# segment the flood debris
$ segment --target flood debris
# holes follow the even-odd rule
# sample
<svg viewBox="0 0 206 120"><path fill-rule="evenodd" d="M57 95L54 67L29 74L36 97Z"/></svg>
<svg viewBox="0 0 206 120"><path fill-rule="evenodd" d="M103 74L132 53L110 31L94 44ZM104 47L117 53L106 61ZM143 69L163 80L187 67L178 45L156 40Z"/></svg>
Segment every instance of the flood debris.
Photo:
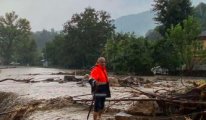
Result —
<svg viewBox="0 0 206 120"><path fill-rule="evenodd" d="M54 82L63 83L67 82L58 77L54 78L48 78L44 80L41 81L43 82ZM39 82L40 82L40 81L39 80Z"/></svg>
<svg viewBox="0 0 206 120"><path fill-rule="evenodd" d="M71 82L77 82L83 80L78 78L77 78L73 75L67 75L65 76L64 77L64 81Z"/></svg>
<svg viewBox="0 0 206 120"><path fill-rule="evenodd" d="M26 75L31 76L42 75L39 73L33 73L35 74L28 73L30 74L24 74Z"/></svg>
<svg viewBox="0 0 206 120"><path fill-rule="evenodd" d="M73 72L68 72L70 73L66 72L58 72L56 73L52 73L49 75L75 75L75 73Z"/></svg>
<svg viewBox="0 0 206 120"><path fill-rule="evenodd" d="M133 115L137 114L141 114L141 113L145 115L155 115L157 112L159 108L159 107L156 101L134 101L136 102L132 103L126 111L126 112L130 114L135 114ZM136 99L149 99L149 97L145 95L141 95Z"/></svg>
<svg viewBox="0 0 206 120"><path fill-rule="evenodd" d="M184 120L186 119L199 120L200 118L205 119L206 99L206 83L204 78L182 78L183 86L180 80L180 77L164 76L131 76L110 76L109 78L111 87L112 97L106 101L105 111L108 119L104 118L106 120L142 120L140 119L149 120L168 120L177 119ZM45 120L50 118L44 116L44 114L50 115L56 119L62 120L65 119L75 119L80 120L87 116L88 111L92 96L90 92L90 87L87 82L88 76L77 76L74 71L72 75L65 73L71 73L67 71L63 72L53 70L49 72L48 71L40 72L36 72L32 73L26 72L17 75L8 75L0 76L1 80L1 85L0 90L5 92L0 93L0 120L20 120L18 119L39 120L43 116ZM78 107L79 113L72 111L72 107L74 108ZM77 115L82 117L75 118ZM59 116L58 111L62 114ZM6 70L1 72L4 74ZM120 112L122 114L115 114ZM16 82L22 82L19 84ZM72 113L68 113L69 110ZM51 112L52 114L47 114ZM108 114L112 113L112 115ZM58 84L63 83L65 84Z"/></svg>
<svg viewBox="0 0 206 120"><path fill-rule="evenodd" d="M19 98L19 96L13 93L0 92L0 97L1 95L0 100L0 120L20 120L26 117L32 112L36 111L37 110L42 110L57 109L64 108L62 107L67 107L73 104L72 98L68 96L69 97L59 97L46 100L47 99L33 100L26 100ZM20 99L17 99L18 98Z"/></svg>
<svg viewBox="0 0 206 120"><path fill-rule="evenodd" d="M34 78L21 79L16 79L10 78L6 78L1 80L0 81L1 82L7 81L11 81L20 82L27 83L32 82L30 81Z"/></svg>
<svg viewBox="0 0 206 120"><path fill-rule="evenodd" d="M120 87L121 86L119 82L119 79L115 77L109 77L110 84L109 82L110 86L115 87Z"/></svg>
<svg viewBox="0 0 206 120"><path fill-rule="evenodd" d="M120 85L125 87L129 87L131 85L139 86L146 85L150 83L151 83L151 81L147 79L145 79L141 77L127 76L125 77L124 77L120 79L119 80Z"/></svg>
<svg viewBox="0 0 206 120"><path fill-rule="evenodd" d="M161 82L157 83L153 81L145 80L145 79L128 76L122 79L116 79L114 78L110 79L116 81L113 83L117 83L119 82L121 87L125 87L125 85L135 91L131 91L132 95L133 93L133 98L132 96L128 98L124 99L107 99L108 102L120 102L122 103L118 105L122 105L125 106L125 104L121 104L125 101L132 101L128 103L127 104L127 108L123 110L127 114L131 115L129 118L121 117L118 115L114 118L117 120L129 120L142 119L136 116L147 116L149 120L150 119L154 118L154 116L160 119L159 117L161 117L165 119L176 118L182 119L185 118L190 118L195 120L195 119L199 120L199 118L203 118L206 119L206 115L204 111L206 110L206 101L205 103L206 97L206 84L203 84L199 86L194 86L192 81L187 83L188 86L183 86L180 90L174 88L182 85L181 84L180 81L174 80L174 78L170 80ZM158 89L149 92L145 89L141 90L141 87L150 89L156 87L158 87ZM79 101L91 101L88 99L82 99L80 100L76 100ZM141 118L145 120L145 117ZM175 83L178 82L180 83Z"/></svg>

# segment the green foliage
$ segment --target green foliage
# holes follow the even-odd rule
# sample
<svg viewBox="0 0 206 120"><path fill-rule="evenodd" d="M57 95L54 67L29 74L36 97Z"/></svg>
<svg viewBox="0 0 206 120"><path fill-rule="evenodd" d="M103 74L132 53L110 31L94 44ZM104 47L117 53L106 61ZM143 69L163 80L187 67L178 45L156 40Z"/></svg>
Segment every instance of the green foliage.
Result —
<svg viewBox="0 0 206 120"><path fill-rule="evenodd" d="M2 60L3 64L8 64L12 62L18 62L24 64L34 64L34 61L33 61L36 56L36 47L35 42L31 39L30 35L31 35L30 29L30 24L28 20L22 18L18 18L18 14L17 16L14 11L10 13L6 13L5 16L1 16L0 19L0 57Z"/></svg>
<svg viewBox="0 0 206 120"><path fill-rule="evenodd" d="M154 10L157 14L156 15L155 20L160 23L160 26L156 27L156 31L157 29L163 36L164 34L164 39L157 42L154 47L154 51L153 56L155 63L161 66L174 70L182 65L185 65L185 69L191 71L196 64L201 64L205 58L205 52L202 48L202 42L197 40L197 37L200 33L200 28L199 21L200 22L202 27L202 30L204 30L204 24L205 20L204 9L205 4L202 3L195 8L195 12L194 13L192 8L190 0L155 0ZM196 19L192 17L188 17L193 14L197 19L198 17L199 23Z"/></svg>
<svg viewBox="0 0 206 120"><path fill-rule="evenodd" d="M55 40L46 43L46 47L43 50L44 55L45 59L49 61L50 63L48 64L60 66L65 66L66 61L63 60L67 57L67 56L63 48L64 48L65 41L64 36L62 33L58 35L53 39Z"/></svg>
<svg viewBox="0 0 206 120"><path fill-rule="evenodd" d="M14 56L13 61L16 61L20 63L25 65L26 64L33 64L31 65L37 64L40 60L40 53L37 52L36 42L33 39L29 38L27 39L20 39L23 41L21 41L16 45L17 47L14 55L15 57ZM31 40L28 40L29 39Z"/></svg>
<svg viewBox="0 0 206 120"><path fill-rule="evenodd" d="M114 29L114 27L112 24L112 20L110 20L110 16L107 12L103 11L95 11L95 9L91 8L86 8L84 12L82 13L73 15L70 21L65 24L64 28L64 32L66 35L65 50L67 53L67 62L68 66L81 68L82 67L88 67L94 64L98 56L102 55L101 54L107 39L110 37Z"/></svg>
<svg viewBox="0 0 206 120"><path fill-rule="evenodd" d="M154 3L154 8L153 10L155 11L157 16L154 18L159 24L160 22L159 32L164 36L167 29L168 29L172 26L170 25L174 25L174 26L180 23L181 24L185 18L186 20L188 16L192 15L192 11L191 2L190 0L154 0L155 4Z"/></svg>
<svg viewBox="0 0 206 120"><path fill-rule="evenodd" d="M175 50L177 55L180 56L180 60L182 64L182 65L186 65L186 68L184 69L191 71L196 64L200 64L201 60L200 61L199 54L205 53L203 52L205 51L201 48L203 47L201 43L202 42L198 40L197 37L200 33L200 27L198 21L193 17L189 17L189 18L183 21L183 27L179 24L174 27L170 27L172 28L168 30L167 40L171 42L174 47L174 51ZM204 59L203 55L200 59Z"/></svg>
<svg viewBox="0 0 206 120"><path fill-rule="evenodd" d="M95 9L91 8L86 8L85 11L79 14L74 14L70 20L64 24L64 29L62 35L59 36L55 38L55 40L51 42L46 45L47 57L51 64L56 65L60 65L65 67L74 68L87 68L93 66L96 60L101 54L104 48L106 42L108 38L110 38L113 31L114 31L114 27L110 18L110 16L107 12L103 11L96 11Z"/></svg>
<svg viewBox="0 0 206 120"><path fill-rule="evenodd" d="M113 71L118 72L125 72L142 73L147 73L149 72L153 62L151 55L151 43L150 43L142 37L138 38L131 34L121 34L117 33L113 38L114 39L109 39L106 44L104 53L107 58L109 66Z"/></svg>
<svg viewBox="0 0 206 120"><path fill-rule="evenodd" d="M142 37L138 38L132 34L128 34L114 33L114 26L112 25L112 21L107 13L103 11L95 11L95 9L90 8L86 8L83 13L73 15L70 21L64 24L64 31L55 37L53 41L47 43L44 52L45 58L49 60L50 64L55 65L72 68L87 68L92 66L100 55L104 55L107 59L108 67L115 72L129 72L138 74L150 72L150 69L156 65L173 70L175 70L185 64L187 70L191 70L196 64L200 64L206 53L202 48L202 43L196 39L200 32L200 27L198 21L192 17L188 17L192 12L191 4L189 0L156 0L155 11L156 9L158 15L156 19L161 25L154 30L148 32L146 38ZM164 36L159 35L159 31L164 31Z"/></svg>
<svg viewBox="0 0 206 120"><path fill-rule="evenodd" d="M154 62L156 65L156 66L158 65L164 68L168 68L170 70L174 70L181 65L181 63L179 55L177 54L178 52L174 47L174 46L171 41L164 39L158 41L154 44L153 48L155 50L153 51L152 56L154 60Z"/></svg>

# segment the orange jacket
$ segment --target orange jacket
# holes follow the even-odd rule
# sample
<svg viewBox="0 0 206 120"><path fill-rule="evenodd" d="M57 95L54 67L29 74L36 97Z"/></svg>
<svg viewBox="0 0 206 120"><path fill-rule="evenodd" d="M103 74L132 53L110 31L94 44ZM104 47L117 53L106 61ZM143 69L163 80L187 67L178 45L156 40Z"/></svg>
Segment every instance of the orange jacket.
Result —
<svg viewBox="0 0 206 120"><path fill-rule="evenodd" d="M91 71L90 77L92 78L98 82L103 82L107 83L108 82L108 78L107 74L106 67L102 67L102 66L97 64L97 65L94 66Z"/></svg>

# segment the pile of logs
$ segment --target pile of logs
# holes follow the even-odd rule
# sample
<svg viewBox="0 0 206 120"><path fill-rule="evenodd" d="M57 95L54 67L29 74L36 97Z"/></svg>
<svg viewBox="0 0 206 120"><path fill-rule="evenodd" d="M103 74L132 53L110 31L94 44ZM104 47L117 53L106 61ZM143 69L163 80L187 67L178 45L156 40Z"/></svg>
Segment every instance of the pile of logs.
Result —
<svg viewBox="0 0 206 120"><path fill-rule="evenodd" d="M169 90L167 95L165 95L153 94L144 92L134 87L130 87L133 88L135 90L140 92L140 93L149 97L150 98L144 101L156 101L153 104L157 103L159 110L158 112L156 111L155 110L153 114L150 115L153 116L178 116L176 115L183 116L188 116L193 120L195 120L206 119L206 84L203 84L203 85L191 89L190 91L183 94L176 94L172 93L172 95Z"/></svg>

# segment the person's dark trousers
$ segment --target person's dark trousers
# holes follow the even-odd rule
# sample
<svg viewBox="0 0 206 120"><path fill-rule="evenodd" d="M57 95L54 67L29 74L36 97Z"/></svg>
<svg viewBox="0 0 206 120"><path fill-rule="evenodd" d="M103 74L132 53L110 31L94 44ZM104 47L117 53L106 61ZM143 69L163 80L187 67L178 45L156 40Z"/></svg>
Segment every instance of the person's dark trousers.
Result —
<svg viewBox="0 0 206 120"><path fill-rule="evenodd" d="M104 109L105 103L105 97L95 97L94 110L94 112L99 112L99 111Z"/></svg>

